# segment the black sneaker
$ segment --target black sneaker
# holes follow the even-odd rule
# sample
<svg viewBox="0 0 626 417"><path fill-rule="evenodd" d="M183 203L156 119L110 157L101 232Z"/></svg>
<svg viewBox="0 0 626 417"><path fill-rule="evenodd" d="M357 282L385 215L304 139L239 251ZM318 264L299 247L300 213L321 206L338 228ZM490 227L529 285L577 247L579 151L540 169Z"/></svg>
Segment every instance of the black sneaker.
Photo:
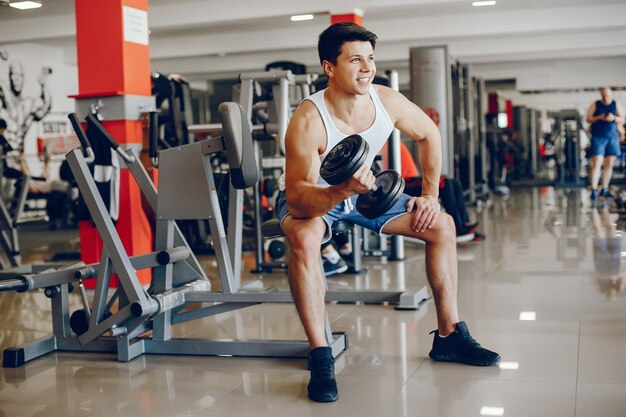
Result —
<svg viewBox="0 0 626 417"><path fill-rule="evenodd" d="M326 277L333 275L343 273L348 270L348 264L339 256L335 263L331 262L328 258L323 255L322 254L323 262L324 273Z"/></svg>
<svg viewBox="0 0 626 417"><path fill-rule="evenodd" d="M477 366L489 366L497 364L500 360L500 355L481 347L481 345L472 338L465 322L462 321L456 324L456 331L444 338L440 337L437 330L432 331L434 334L433 347L429 354L434 361L457 362Z"/></svg>
<svg viewBox="0 0 626 417"><path fill-rule="evenodd" d="M603 188L600 190L599 197L604 198L612 198L612 195L608 189L604 188Z"/></svg>
<svg viewBox="0 0 626 417"><path fill-rule="evenodd" d="M333 402L338 400L338 391L334 373L334 359L332 353L332 348L328 347L316 348L309 352L308 359L308 363L311 374L311 378L308 387L308 398L317 402Z"/></svg>

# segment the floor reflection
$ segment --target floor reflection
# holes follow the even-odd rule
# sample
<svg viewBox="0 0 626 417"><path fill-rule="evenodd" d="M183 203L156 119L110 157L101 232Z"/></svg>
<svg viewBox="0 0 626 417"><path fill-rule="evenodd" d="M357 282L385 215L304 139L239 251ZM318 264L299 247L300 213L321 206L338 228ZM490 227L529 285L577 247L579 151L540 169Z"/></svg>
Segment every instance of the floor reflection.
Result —
<svg viewBox="0 0 626 417"><path fill-rule="evenodd" d="M145 355L125 364L111 354L57 352L31 362L18 369L0 369L0 417L65 416L186 416L207 417L244 416L351 416L396 417L422 415L433 416L473 416L503 408L504 415L537 416L584 416L587 411L597 409L596 416L623 416L626 368L622 359L626 324L626 276L621 265L624 224L612 204L591 206L587 190L545 188L513 189L508 199L494 198L491 204L472 209L471 216L479 221L487 240L459 245L459 302L461 318L467 321L474 336L484 345L500 352L510 368L473 368L460 365L432 363L427 356L433 338L427 333L436 327L435 310L431 300L418 312L395 312L392 306L329 303L328 309L334 330L347 331L350 347L336 362L341 401L331 405L313 404L306 399L307 369L303 360ZM293 304L256 306L174 326L175 337L303 339L304 335ZM404 261L394 262L379 258L364 258L365 271L357 275L339 275L327 281L330 289L397 289L424 281L424 246L406 244ZM22 294L0 293L0 347L20 345L50 334L49 300L40 292ZM289 288L284 269L258 275L249 272L254 266L254 254L245 253L242 285L249 289ZM78 248L72 236L63 235L44 247L29 247L24 259L46 259L52 250ZM219 285L214 258L201 255L201 262L216 289ZM71 311L82 306L77 292L70 297ZM522 313L533 313L534 320L521 321Z"/></svg>

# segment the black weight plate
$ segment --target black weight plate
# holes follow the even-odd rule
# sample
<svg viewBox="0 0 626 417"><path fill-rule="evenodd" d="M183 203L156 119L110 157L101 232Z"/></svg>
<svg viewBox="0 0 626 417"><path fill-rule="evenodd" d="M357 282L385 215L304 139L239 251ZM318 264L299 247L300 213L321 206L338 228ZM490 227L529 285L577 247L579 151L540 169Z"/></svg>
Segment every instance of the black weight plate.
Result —
<svg viewBox="0 0 626 417"><path fill-rule="evenodd" d="M357 198L356 207L359 212L365 217L369 219L375 219L386 213L398 200L402 194L404 189L404 181L400 175L395 171L388 170L382 172L376 176L376 184L379 189L361 195Z"/></svg>
<svg viewBox="0 0 626 417"><path fill-rule="evenodd" d="M404 182L401 176L396 171L388 170L380 173L377 177L377 183L382 187L383 191L378 198L378 208L376 218L384 214L393 207L393 206L398 200L402 193L404 186Z"/></svg>
<svg viewBox="0 0 626 417"><path fill-rule="evenodd" d="M73 312L70 317L70 327L75 334L79 336L83 334L88 330L89 326L89 320L87 314L84 309L80 309Z"/></svg>
<svg viewBox="0 0 626 417"><path fill-rule="evenodd" d="M398 174L394 171L393 172L397 174L396 179L391 190L390 191L390 196L393 200L393 202L392 207L399 200L401 196L404 192L405 186L405 182L403 178ZM388 210L391 208L390 206Z"/></svg>
<svg viewBox="0 0 626 417"><path fill-rule="evenodd" d="M327 182L332 185L340 184L348 180L359 168L364 162L367 156L369 149L367 142L358 135L351 135L341 141L333 147L321 163L320 170L320 176Z"/></svg>
<svg viewBox="0 0 626 417"><path fill-rule="evenodd" d="M366 142L358 135L351 135L340 142L328 153L320 168L320 174L329 184L334 185L339 184L349 179L358 169L362 163L364 153L367 154L368 146Z"/></svg>
<svg viewBox="0 0 626 417"><path fill-rule="evenodd" d="M279 240L275 240L270 243L270 244L268 248L268 252L271 258L274 260L282 258L285 254L285 243Z"/></svg>

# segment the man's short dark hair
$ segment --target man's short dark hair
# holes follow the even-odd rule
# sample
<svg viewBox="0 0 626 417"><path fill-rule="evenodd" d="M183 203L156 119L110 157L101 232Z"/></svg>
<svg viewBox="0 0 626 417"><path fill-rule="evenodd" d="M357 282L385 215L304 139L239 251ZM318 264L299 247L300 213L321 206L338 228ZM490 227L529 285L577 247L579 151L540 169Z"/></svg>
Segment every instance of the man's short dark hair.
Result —
<svg viewBox="0 0 626 417"><path fill-rule="evenodd" d="M0 129L5 129L7 128L7 124L5 120L1 118L0 119Z"/></svg>
<svg viewBox="0 0 626 417"><path fill-rule="evenodd" d="M375 48L377 36L363 27L355 23L349 22L342 22L331 25L320 34L318 42L318 52L321 65L325 59L334 65L337 63L337 58L340 54L343 43L348 42L360 41L365 42L370 42L373 50Z"/></svg>

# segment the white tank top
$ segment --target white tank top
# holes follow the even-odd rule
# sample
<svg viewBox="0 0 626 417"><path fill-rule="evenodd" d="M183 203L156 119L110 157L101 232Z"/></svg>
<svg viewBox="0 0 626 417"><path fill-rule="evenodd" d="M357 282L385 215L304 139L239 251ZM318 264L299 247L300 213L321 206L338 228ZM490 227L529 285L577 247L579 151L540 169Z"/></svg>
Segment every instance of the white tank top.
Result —
<svg viewBox="0 0 626 417"><path fill-rule="evenodd" d="M371 166L375 157L380 151L393 131L394 126L373 86L370 86L370 96L375 106L375 117L374 121L370 127L363 131L358 133L369 144L369 152L365 164ZM327 145L323 154L320 155L320 160L323 160L333 147L350 134L340 132L335 125L325 103L324 96L326 89L319 91L304 100L310 100L317 108L321 116L325 127L327 138ZM279 190L285 191L285 171L283 166L283 173L279 181ZM316 186L321 187L327 187L330 185L319 176Z"/></svg>

